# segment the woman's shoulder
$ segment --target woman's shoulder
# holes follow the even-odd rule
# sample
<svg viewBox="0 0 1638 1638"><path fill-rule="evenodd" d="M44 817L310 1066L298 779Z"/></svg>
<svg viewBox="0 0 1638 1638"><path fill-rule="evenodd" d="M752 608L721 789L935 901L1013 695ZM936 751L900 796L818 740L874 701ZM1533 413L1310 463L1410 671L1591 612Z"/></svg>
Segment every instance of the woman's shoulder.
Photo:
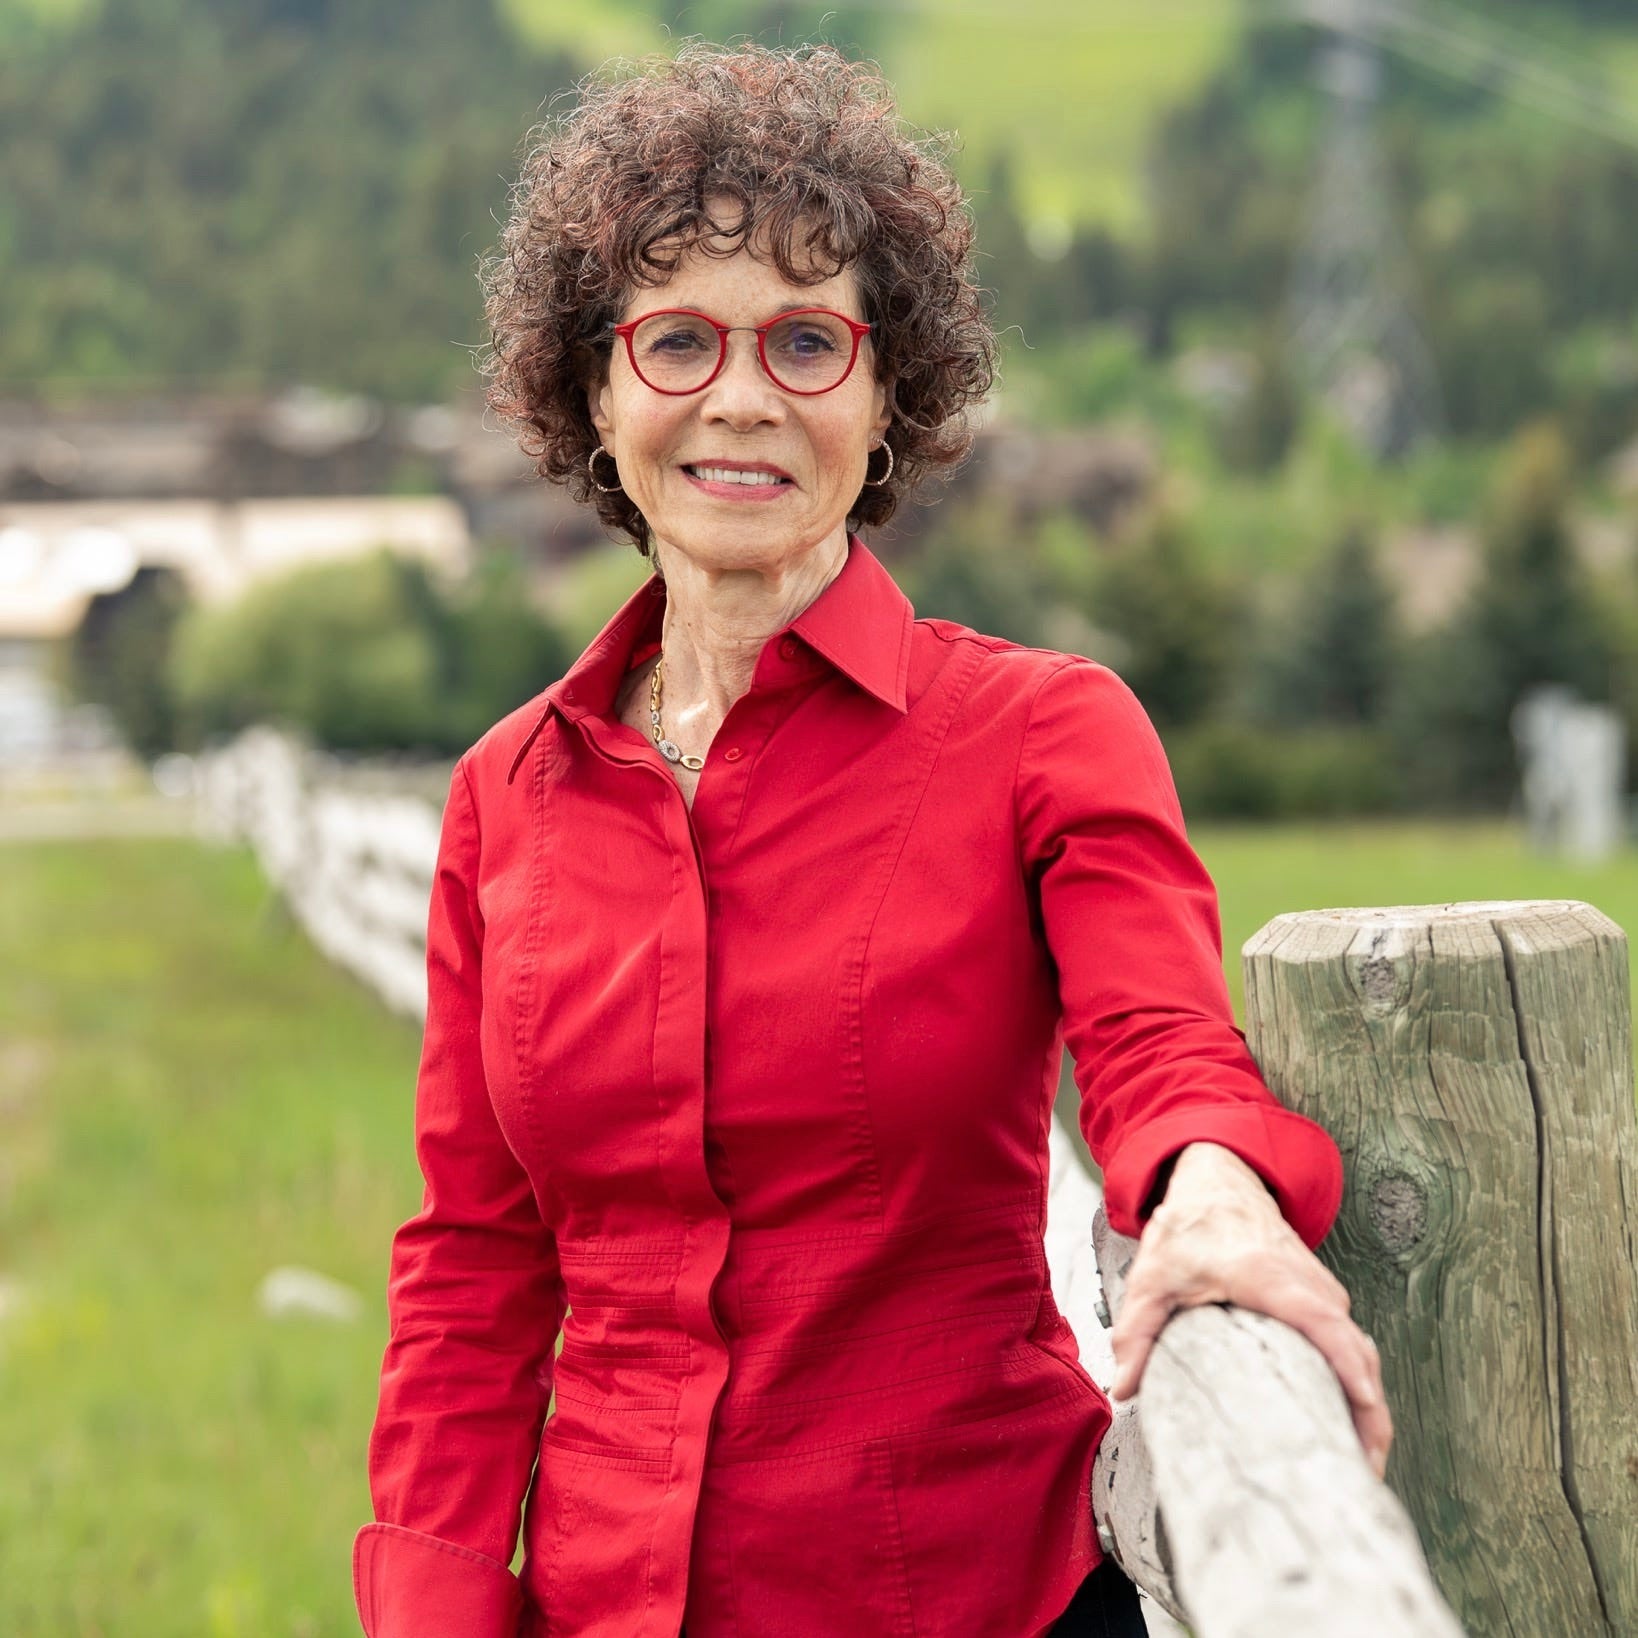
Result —
<svg viewBox="0 0 1638 1638"><path fill-rule="evenodd" d="M553 709L553 690L548 688L516 708L485 731L458 759L457 776L465 779L477 797L481 792L510 784L516 776L525 753L539 737Z"/></svg>
<svg viewBox="0 0 1638 1638"><path fill-rule="evenodd" d="M976 660L968 697L969 705L989 712L1013 707L1027 714L1051 681L1051 692L1079 702L1083 708L1096 708L1100 701L1117 710L1136 700L1118 674L1103 663L1083 654L1025 644L945 619L924 616L916 618L916 629L935 664L939 654L965 647Z"/></svg>

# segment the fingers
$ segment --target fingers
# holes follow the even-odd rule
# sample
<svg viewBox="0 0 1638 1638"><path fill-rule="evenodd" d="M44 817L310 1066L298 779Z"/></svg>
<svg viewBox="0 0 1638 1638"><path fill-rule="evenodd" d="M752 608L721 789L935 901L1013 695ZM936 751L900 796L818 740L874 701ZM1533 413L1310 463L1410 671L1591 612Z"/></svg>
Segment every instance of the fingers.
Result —
<svg viewBox="0 0 1638 1638"><path fill-rule="evenodd" d="M1134 1279L1129 1285L1111 1337L1117 1368L1111 1391L1113 1397L1124 1400L1135 1394L1154 1343L1174 1309L1174 1304L1152 1287L1141 1285Z"/></svg>
<svg viewBox="0 0 1638 1638"><path fill-rule="evenodd" d="M1366 1358L1362 1389L1358 1391L1344 1383L1354 1418L1355 1428L1367 1458L1378 1480L1384 1479L1394 1432L1381 1378L1379 1353L1374 1342L1361 1331L1360 1336Z"/></svg>

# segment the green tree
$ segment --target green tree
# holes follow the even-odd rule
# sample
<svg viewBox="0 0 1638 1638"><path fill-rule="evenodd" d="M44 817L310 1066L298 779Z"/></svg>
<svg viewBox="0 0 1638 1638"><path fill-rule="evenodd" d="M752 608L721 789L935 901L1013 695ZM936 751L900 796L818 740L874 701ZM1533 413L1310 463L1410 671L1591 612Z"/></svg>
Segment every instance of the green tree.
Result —
<svg viewBox="0 0 1638 1638"><path fill-rule="evenodd" d="M191 732L199 738L235 732L256 723L271 722L304 730L323 746L340 750L441 748L437 644L418 608L426 570L383 551L364 558L303 569L255 588L231 606L196 611L179 634L173 680Z"/></svg>
<svg viewBox="0 0 1638 1638"><path fill-rule="evenodd" d="M1391 690L1399 642L1395 596L1384 574L1373 539L1363 526L1357 523L1347 529L1322 559L1296 581L1291 601L1261 641L1251 689L1254 714L1272 723L1365 726L1381 721Z"/></svg>
<svg viewBox="0 0 1638 1638"><path fill-rule="evenodd" d="M141 756L152 757L175 747L176 709L169 674L174 635L190 603L180 576L167 568L143 567L123 590L93 597L77 629L67 641L67 668L71 690L78 698L100 704L108 710L129 746Z"/></svg>
<svg viewBox="0 0 1638 1638"><path fill-rule="evenodd" d="M1243 597L1202 563L1192 538L1179 519L1165 515L1138 538L1112 551L1099 575L1089 612L1094 625L1114 638L1122 652L1115 665L1160 728L1183 726L1205 717L1221 703L1231 684L1246 616Z"/></svg>
<svg viewBox="0 0 1638 1638"><path fill-rule="evenodd" d="M1253 354L1251 385L1244 398L1223 416L1217 428L1217 447L1228 467L1241 472L1266 473L1282 464L1300 427L1301 404L1277 344L1267 336Z"/></svg>
<svg viewBox="0 0 1638 1638"><path fill-rule="evenodd" d="M446 742L461 749L473 742L501 716L526 701L565 672L575 657L566 638L531 605L521 566L511 554L485 553L468 582L449 603L447 618L440 623Z"/></svg>
<svg viewBox="0 0 1638 1638"><path fill-rule="evenodd" d="M945 511L902 576L906 592L919 615L946 619L1026 645L1043 643L1045 594L1031 543L1005 509L990 504L953 504Z"/></svg>
<svg viewBox="0 0 1638 1638"><path fill-rule="evenodd" d="M6 155L0 226L0 380L62 382L167 380L275 384L298 380L403 399L442 395L472 376L468 346L484 339L475 265L494 239L517 144L546 94L572 80L575 65L519 51L488 4L455 9L431 0L300 0L105 0L62 28L32 31L21 49L0 51L0 148Z"/></svg>

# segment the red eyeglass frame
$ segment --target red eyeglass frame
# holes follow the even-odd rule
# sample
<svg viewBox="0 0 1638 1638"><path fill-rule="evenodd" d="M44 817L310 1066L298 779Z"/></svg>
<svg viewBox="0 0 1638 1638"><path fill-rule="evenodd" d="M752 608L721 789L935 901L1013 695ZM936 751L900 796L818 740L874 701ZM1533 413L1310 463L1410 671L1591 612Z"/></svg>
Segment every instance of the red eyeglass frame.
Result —
<svg viewBox="0 0 1638 1638"><path fill-rule="evenodd" d="M782 391L801 396L817 396L834 390L846 381L855 367L861 342L873 326L828 308L810 307L786 311L762 326L727 326L699 310L679 308L658 310L612 326L612 333L624 341L633 372L650 390L669 396L688 396L704 390L719 376L726 364L728 355L727 336L738 329L755 333L758 360L769 380ZM633 337L635 330L647 321L664 316L684 316L698 319L711 326L719 336L719 357L715 368L698 386L686 389L669 389L657 386L644 376L636 360ZM832 385L815 389L799 389L786 385L770 367L766 354L766 335L772 328L804 315L821 315L838 320L846 325L852 337L852 352L842 373Z"/></svg>

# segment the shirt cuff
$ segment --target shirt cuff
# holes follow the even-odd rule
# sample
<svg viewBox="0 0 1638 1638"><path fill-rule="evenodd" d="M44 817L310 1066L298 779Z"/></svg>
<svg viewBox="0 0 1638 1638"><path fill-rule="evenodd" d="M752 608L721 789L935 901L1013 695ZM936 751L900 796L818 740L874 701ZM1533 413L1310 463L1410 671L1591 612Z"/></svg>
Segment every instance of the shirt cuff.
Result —
<svg viewBox="0 0 1638 1638"><path fill-rule="evenodd" d="M464 1638L517 1638L523 1603L522 1587L506 1566L469 1548L399 1526L377 1523L361 1528L355 1540L353 1558L354 1596L367 1638L446 1638L458 1632Z"/></svg>
<svg viewBox="0 0 1638 1638"><path fill-rule="evenodd" d="M1165 1164L1193 1142L1212 1142L1232 1151L1258 1174L1273 1193L1286 1220L1311 1250L1326 1237L1340 1207L1343 1188L1342 1164L1336 1146L1324 1129L1306 1118L1274 1105L1241 1103L1225 1105L1199 1104L1146 1122L1124 1140L1104 1171L1105 1208L1111 1226L1119 1233L1137 1238L1145 1220L1143 1212Z"/></svg>

